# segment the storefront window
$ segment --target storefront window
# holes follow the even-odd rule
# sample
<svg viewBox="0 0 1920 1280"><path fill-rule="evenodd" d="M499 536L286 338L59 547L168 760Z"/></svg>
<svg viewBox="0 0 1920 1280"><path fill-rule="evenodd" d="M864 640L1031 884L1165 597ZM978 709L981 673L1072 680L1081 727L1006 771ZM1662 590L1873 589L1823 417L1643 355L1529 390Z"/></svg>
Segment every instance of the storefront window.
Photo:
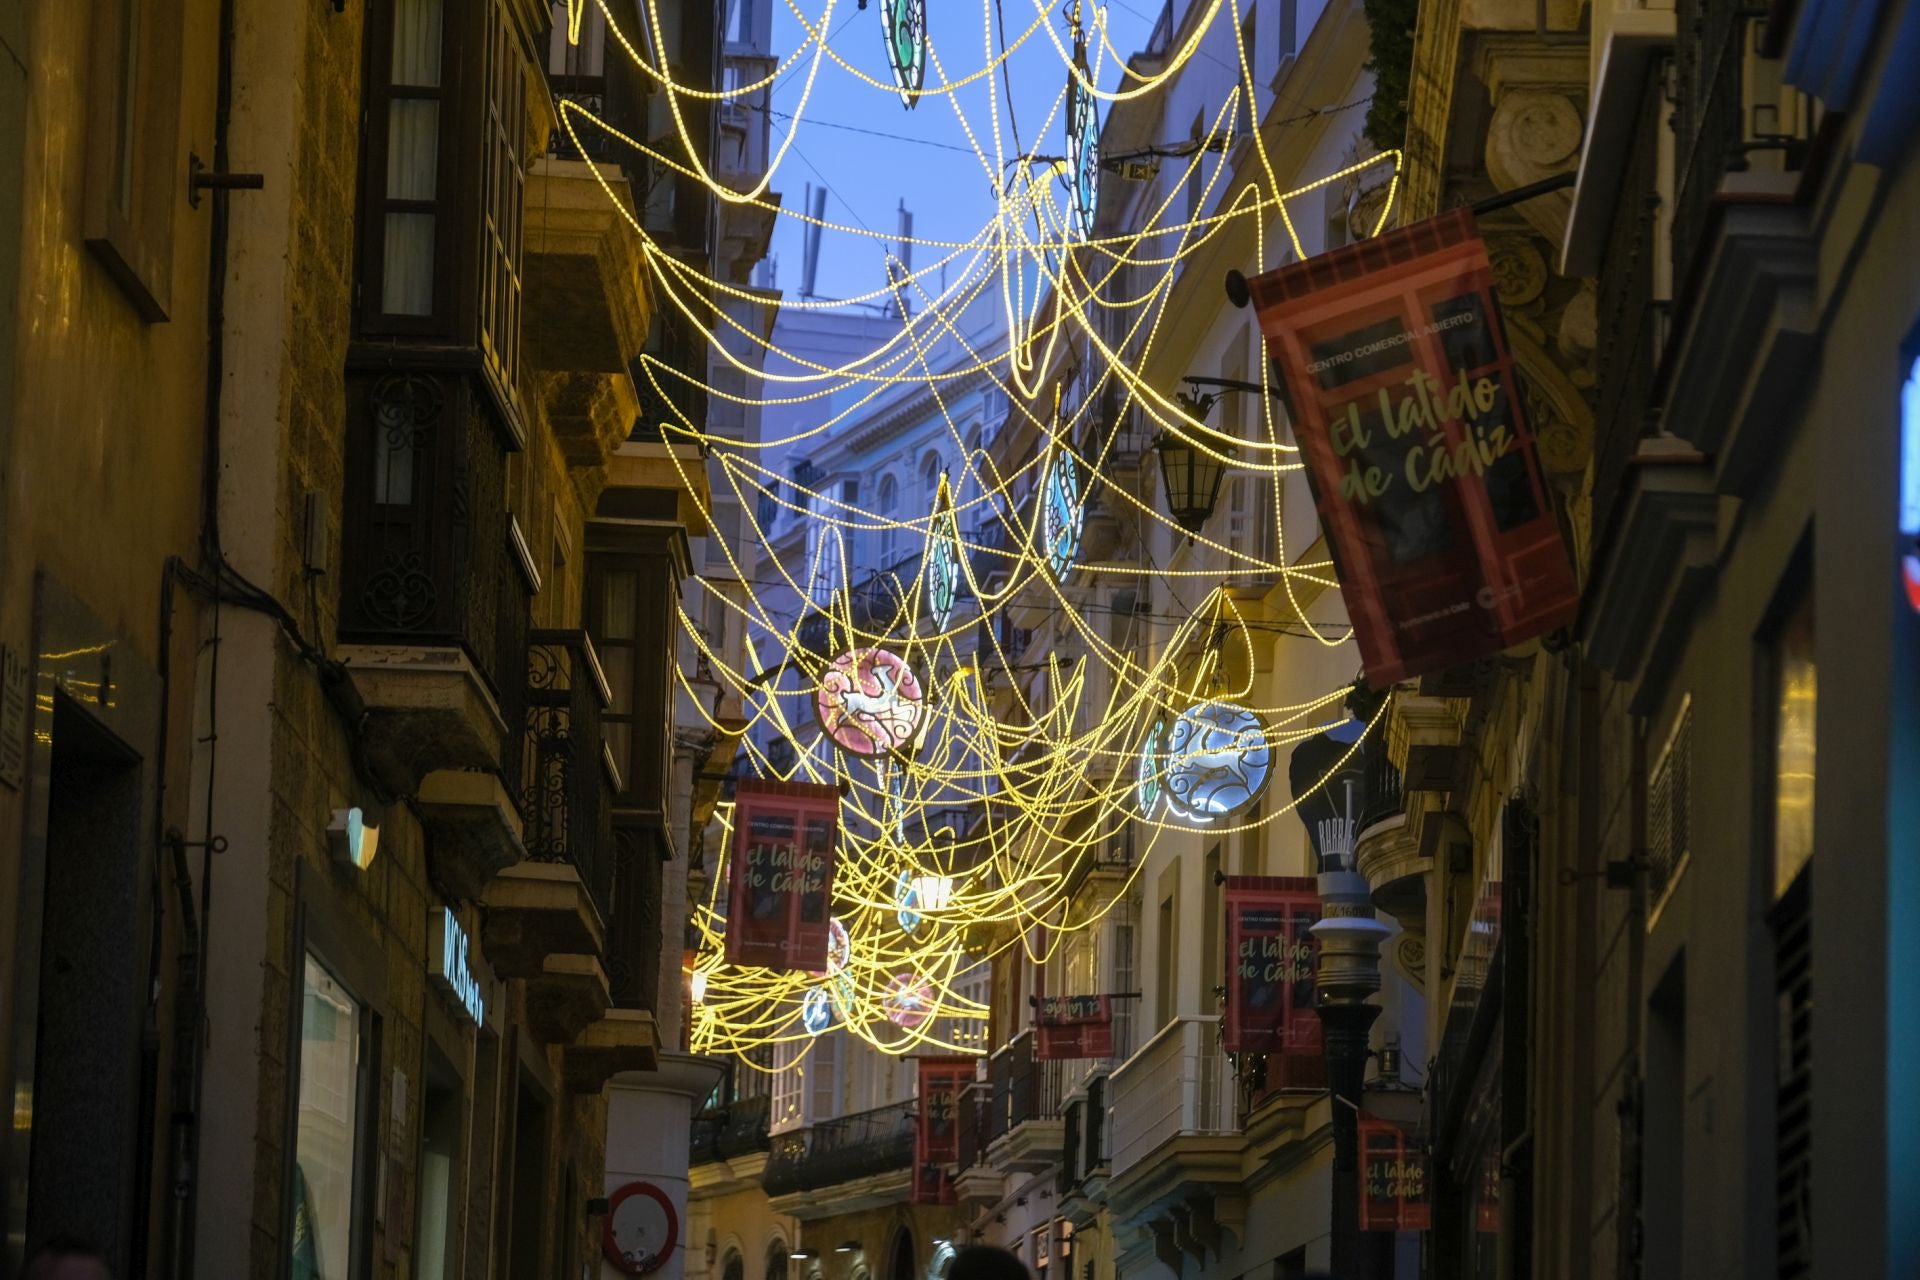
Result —
<svg viewBox="0 0 1920 1280"><path fill-rule="evenodd" d="M306 958L301 1022L298 1121L296 1138L291 1239L293 1280L346 1280L353 1270L358 1135L363 1075L364 1009L316 959Z"/></svg>

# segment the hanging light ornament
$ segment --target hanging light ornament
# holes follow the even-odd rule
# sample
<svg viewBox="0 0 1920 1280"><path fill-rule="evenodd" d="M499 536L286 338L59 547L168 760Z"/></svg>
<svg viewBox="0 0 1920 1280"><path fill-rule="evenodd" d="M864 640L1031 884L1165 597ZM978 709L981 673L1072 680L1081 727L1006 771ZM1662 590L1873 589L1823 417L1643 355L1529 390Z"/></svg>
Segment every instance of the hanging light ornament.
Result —
<svg viewBox="0 0 1920 1280"><path fill-rule="evenodd" d="M1075 564L1080 550L1085 514L1085 501L1081 489L1078 461L1069 449L1062 447L1048 468L1042 491L1042 532L1043 552L1046 563L1055 578L1064 580Z"/></svg>
<svg viewBox="0 0 1920 1280"><path fill-rule="evenodd" d="M1253 712L1230 701L1208 700L1190 707L1175 720L1167 744L1165 776L1166 799L1173 813L1198 825L1208 825L1243 812L1259 799L1272 776L1273 754L1264 724Z"/></svg>
<svg viewBox="0 0 1920 1280"><path fill-rule="evenodd" d="M911 109L916 106L924 80L927 56L926 0L881 0L880 13L890 68L905 107Z"/></svg>
<svg viewBox="0 0 1920 1280"><path fill-rule="evenodd" d="M902 658L884 649L853 649L835 658L821 678L814 698L816 715L823 730L842 749L856 756L875 756L905 750L916 738L924 713L924 694L918 680Z"/></svg>
<svg viewBox="0 0 1920 1280"><path fill-rule="evenodd" d="M923 578L930 619L936 631L944 631L948 626L958 594L960 571L957 523L944 476L940 482L936 505L936 514L929 532L927 547L923 557Z"/></svg>
<svg viewBox="0 0 1920 1280"><path fill-rule="evenodd" d="M1143 741L1136 762L1136 800L1141 816L1152 819L1156 814L1164 791L1163 778L1165 759L1166 722L1156 718Z"/></svg>
<svg viewBox="0 0 1920 1280"><path fill-rule="evenodd" d="M804 1029L811 1035L819 1035L831 1027L834 1019L833 1007L825 988L816 986L807 990L802 1002L801 1021Z"/></svg>
<svg viewBox="0 0 1920 1280"><path fill-rule="evenodd" d="M1088 87L1091 81L1086 52L1086 37L1080 21L1080 5L1076 0L1071 15L1074 54L1068 78L1066 128L1067 179L1072 189L1071 212L1071 232L1078 240L1091 238L1098 200L1100 171L1099 120L1092 92Z"/></svg>

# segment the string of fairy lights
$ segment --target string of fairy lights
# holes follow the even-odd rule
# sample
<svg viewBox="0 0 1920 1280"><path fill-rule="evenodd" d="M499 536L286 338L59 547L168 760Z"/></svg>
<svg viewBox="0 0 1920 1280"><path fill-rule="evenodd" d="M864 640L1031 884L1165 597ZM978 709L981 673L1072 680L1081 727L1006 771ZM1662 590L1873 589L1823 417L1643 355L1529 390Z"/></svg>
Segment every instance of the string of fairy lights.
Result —
<svg viewBox="0 0 1920 1280"><path fill-rule="evenodd" d="M1240 31L1242 0L1210 0L1181 42L1147 65L1113 48L1103 7L1032 0L1033 20L1013 31L984 0L980 59L956 74L927 29L927 0L874 0L881 35L834 23L846 0L825 0L816 15L784 0L805 38L760 78L712 90L675 79L657 0L646 0L642 30L625 28L606 0L567 0L569 39L594 8L609 40L662 94L674 127L664 143L633 138L574 102L559 102L560 125L577 147L597 133L659 169L703 182L720 200L889 248L886 285L850 299L782 298L791 310L890 304L898 326L857 358L826 364L785 348L728 302L766 305L762 294L706 275L654 243L630 203L594 171L641 244L654 301L705 342L734 385L647 355L640 368L670 438L706 445L698 462L669 451L694 502L711 489L739 507L744 537L715 542L729 564L727 585L703 584L743 642L732 656L683 610L698 669L678 673L694 707L738 706L746 723L712 724L738 743L743 774L837 787L841 796L828 951L819 973L729 965L724 956L734 805L721 803L714 819L726 837L704 898L695 904L694 1050L765 1061L754 1052L785 1044L790 1066L819 1034L837 1027L887 1053L980 1051L982 1004L959 993L963 975L985 957L1017 945L1039 964L1107 913L1159 840L1179 831L1246 832L1290 812L1263 792L1294 744L1343 719L1344 685L1291 705L1261 705L1256 647L1265 631L1242 615L1235 581L1279 582L1305 637L1330 648L1346 635L1308 622L1305 601L1334 582L1329 562L1290 562L1280 521L1282 481L1299 466L1268 394L1242 438L1216 432L1139 374L1161 337L1179 264L1233 227L1251 227L1257 262L1269 264L1268 230L1278 224L1284 252L1305 256L1292 207L1329 184L1384 180L1383 226L1398 182L1398 154L1377 155L1300 185L1283 186L1262 130L1250 134L1258 172L1205 214L1228 172L1223 151L1192 147L1185 176L1127 232L1099 232L1100 111L1169 86L1219 20ZM822 74L845 75L905 104L950 109L996 200L993 216L967 241L885 234L816 217L769 198ZM1102 579L1193 583L1205 593L1152 637L1116 636L1078 585L1087 508L1095 499L1144 528L1172 521L1111 473L1117 434L1095 429L1117 399L1121 409L1269 489L1272 555L1180 530L1201 552L1181 568L1116 557L1096 564ZM779 470L795 446L827 441L901 386L927 391L958 455L926 512L898 517ZM682 103L752 100L797 76L799 88L765 172L748 189L730 189L708 168ZM1009 148L1012 108L991 91L1018 50L1055 49L1063 75L1037 136L1063 142ZM758 440L711 438L682 411L695 390L720 401L796 408L808 425ZM995 438L1022 444L969 449L954 402L982 380L1003 393L1013 419ZM883 533L921 551L917 568L863 584L854 570L858 540ZM1008 613L1047 619L1056 639L1037 660L1014 650L998 622ZM1241 43L1237 78L1207 137L1229 137L1255 82ZM959 318L981 305L1004 311L1006 342L975 350ZM770 554L779 522L800 522L811 531L799 556ZM1094 373L1071 400L1061 390L1068 356ZM985 127L963 108L961 90L985 83ZM720 699L696 696L695 677L721 685ZM893 251L910 244L925 261L912 268ZM1121 68L1115 88L1100 87L1109 60ZM736 546L770 549L749 566ZM869 72L880 52L889 78Z"/></svg>

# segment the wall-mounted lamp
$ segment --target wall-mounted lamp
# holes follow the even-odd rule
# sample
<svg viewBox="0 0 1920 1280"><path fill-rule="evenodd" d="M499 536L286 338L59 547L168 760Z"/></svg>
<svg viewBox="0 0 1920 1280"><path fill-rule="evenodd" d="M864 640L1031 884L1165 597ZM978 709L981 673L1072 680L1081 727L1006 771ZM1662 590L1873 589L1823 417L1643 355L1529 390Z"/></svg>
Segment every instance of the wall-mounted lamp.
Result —
<svg viewBox="0 0 1920 1280"><path fill-rule="evenodd" d="M842 1242L837 1246L835 1251L842 1254L858 1252L862 1250L862 1246L860 1242L856 1240L848 1240Z"/></svg>
<svg viewBox="0 0 1920 1280"><path fill-rule="evenodd" d="M789 1255L790 1259L794 1261L806 1261L815 1259L820 1256L818 1250L801 1248L792 1250Z"/></svg>

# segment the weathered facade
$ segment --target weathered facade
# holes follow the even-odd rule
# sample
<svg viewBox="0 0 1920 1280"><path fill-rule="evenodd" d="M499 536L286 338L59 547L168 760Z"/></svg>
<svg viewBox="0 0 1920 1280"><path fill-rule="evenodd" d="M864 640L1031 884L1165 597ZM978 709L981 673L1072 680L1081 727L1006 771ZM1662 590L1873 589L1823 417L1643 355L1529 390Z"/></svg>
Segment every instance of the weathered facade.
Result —
<svg viewBox="0 0 1920 1280"><path fill-rule="evenodd" d="M1920 296L1903 264L1914 216L1912 65L1920 21L1911 4L1420 7L1408 132L1410 217L1563 173L1576 183L1486 221L1547 465L1558 472L1585 602L1574 634L1395 694L1390 736L1408 779L1407 827L1418 832L1436 1051L1427 1097L1436 1186L1433 1275L1899 1275L1915 1258L1909 1103L1893 1047L1911 1039L1913 759L1912 612L1900 588L1894 483Z"/></svg>

